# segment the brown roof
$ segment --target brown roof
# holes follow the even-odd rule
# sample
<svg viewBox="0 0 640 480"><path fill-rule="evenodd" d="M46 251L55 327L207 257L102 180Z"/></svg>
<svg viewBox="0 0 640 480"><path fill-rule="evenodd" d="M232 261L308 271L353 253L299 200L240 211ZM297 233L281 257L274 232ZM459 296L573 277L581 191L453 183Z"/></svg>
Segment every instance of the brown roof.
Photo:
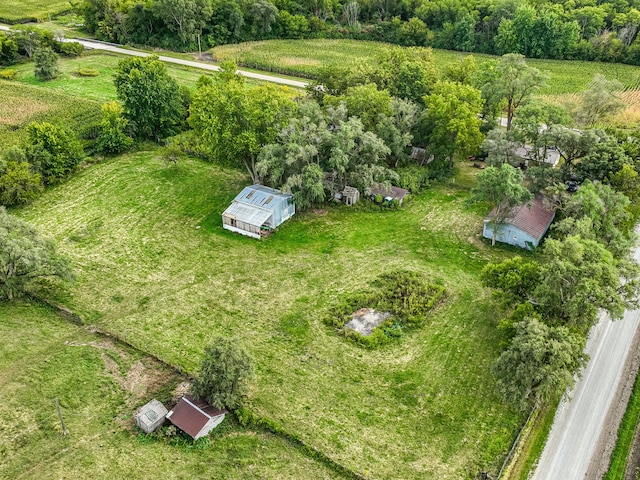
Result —
<svg viewBox="0 0 640 480"><path fill-rule="evenodd" d="M555 215L555 209L545 206L542 197L536 196L532 201L524 203L513 208L511 210L503 220L504 223L508 223L540 240L547 230ZM488 219L492 218L495 214L495 210L490 213Z"/></svg>
<svg viewBox="0 0 640 480"><path fill-rule="evenodd" d="M409 193L408 190L398 187L394 186L390 186L389 190L382 188L372 188L370 192L374 195L380 195L385 198L390 197L399 201L403 199Z"/></svg>
<svg viewBox="0 0 640 480"><path fill-rule="evenodd" d="M186 396L181 399L166 417L176 426L192 437L197 436L211 418L227 413L226 411L220 410L204 402L197 400L191 396Z"/></svg>

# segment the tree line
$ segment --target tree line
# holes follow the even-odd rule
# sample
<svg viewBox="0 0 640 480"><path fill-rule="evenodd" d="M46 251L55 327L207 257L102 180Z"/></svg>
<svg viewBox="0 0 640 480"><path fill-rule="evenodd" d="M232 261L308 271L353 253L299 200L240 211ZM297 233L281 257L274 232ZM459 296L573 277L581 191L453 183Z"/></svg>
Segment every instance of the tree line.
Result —
<svg viewBox="0 0 640 480"><path fill-rule="evenodd" d="M205 49L217 45L265 39L328 38L348 38L382 41L407 46L430 46L461 51L495 54L516 53L535 58L576 59L640 64L640 42L637 35L640 28L639 4L630 0L622 0L614 2L498 0L469 0L462 2L447 0L345 0L341 2L336 0L155 0L139 3L122 0L84 0L79 7L88 30L103 40L150 45L183 50Z"/></svg>

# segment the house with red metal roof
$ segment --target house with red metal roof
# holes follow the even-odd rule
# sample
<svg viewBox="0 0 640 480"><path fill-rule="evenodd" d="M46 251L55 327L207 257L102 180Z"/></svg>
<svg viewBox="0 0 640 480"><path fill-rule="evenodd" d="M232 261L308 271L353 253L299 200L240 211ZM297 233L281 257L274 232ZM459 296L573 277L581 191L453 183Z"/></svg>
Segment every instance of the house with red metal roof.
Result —
<svg viewBox="0 0 640 480"><path fill-rule="evenodd" d="M542 197L538 196L531 201L522 204L512 208L498 225L496 236L496 241L513 245L528 249L538 246L539 242L547 231L555 216L555 209L551 208L544 204ZM489 239L493 239L493 219L495 215L494 209L484 221L483 236Z"/></svg>
<svg viewBox="0 0 640 480"><path fill-rule="evenodd" d="M170 422L196 440L209 434L211 430L221 423L225 417L226 411L218 409L202 401L198 400L194 397L186 395L176 405L166 416Z"/></svg>

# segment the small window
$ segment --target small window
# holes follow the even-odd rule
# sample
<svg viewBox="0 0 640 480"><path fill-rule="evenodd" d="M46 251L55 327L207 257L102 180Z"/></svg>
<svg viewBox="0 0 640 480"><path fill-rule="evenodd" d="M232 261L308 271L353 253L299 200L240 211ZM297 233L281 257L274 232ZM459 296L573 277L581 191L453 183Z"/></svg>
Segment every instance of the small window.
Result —
<svg viewBox="0 0 640 480"><path fill-rule="evenodd" d="M272 195L267 198L267 200L263 203L266 205L270 203L274 197L272 196L274 195Z"/></svg>
<svg viewBox="0 0 640 480"><path fill-rule="evenodd" d="M253 195L255 193L253 190L251 191L247 194L246 199L250 199Z"/></svg>

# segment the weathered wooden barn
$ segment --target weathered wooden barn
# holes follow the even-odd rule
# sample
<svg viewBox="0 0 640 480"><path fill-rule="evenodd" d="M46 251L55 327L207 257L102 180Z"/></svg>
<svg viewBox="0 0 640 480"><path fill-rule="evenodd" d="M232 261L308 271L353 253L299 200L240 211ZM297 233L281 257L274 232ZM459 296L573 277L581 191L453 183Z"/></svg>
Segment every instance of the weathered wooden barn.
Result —
<svg viewBox="0 0 640 480"><path fill-rule="evenodd" d="M548 229L555 216L555 210L545 205L541 197L538 196L530 202L524 203L515 207L510 210L502 222L498 224L498 228L496 234L496 241L513 245L528 249L538 246L540 241ZM494 209L484 221L483 236L489 239L493 238L493 220L495 213Z"/></svg>
<svg viewBox="0 0 640 480"><path fill-rule="evenodd" d="M293 195L268 187L260 185L254 185L244 188L227 209L222 213L223 228L244 235L259 239L267 233L271 231L295 214L295 205L293 201Z"/></svg>
<svg viewBox="0 0 640 480"><path fill-rule="evenodd" d="M185 395L166 416L170 422L196 440L209 434L211 430L221 423L224 419L227 412L216 408L191 396Z"/></svg>

